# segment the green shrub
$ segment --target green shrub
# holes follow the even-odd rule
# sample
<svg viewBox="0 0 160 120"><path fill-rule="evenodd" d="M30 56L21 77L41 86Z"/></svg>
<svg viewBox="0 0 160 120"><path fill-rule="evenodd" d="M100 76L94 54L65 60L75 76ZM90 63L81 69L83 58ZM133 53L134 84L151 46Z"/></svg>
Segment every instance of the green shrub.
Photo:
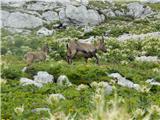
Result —
<svg viewBox="0 0 160 120"><path fill-rule="evenodd" d="M0 74L2 74L2 78L9 79L14 79L12 80L17 79L18 79L22 76L23 76L21 71L14 68L9 68L7 69L2 69L2 73Z"/></svg>
<svg viewBox="0 0 160 120"><path fill-rule="evenodd" d="M153 10L159 11L160 9L160 3L147 3L147 6L151 7Z"/></svg>

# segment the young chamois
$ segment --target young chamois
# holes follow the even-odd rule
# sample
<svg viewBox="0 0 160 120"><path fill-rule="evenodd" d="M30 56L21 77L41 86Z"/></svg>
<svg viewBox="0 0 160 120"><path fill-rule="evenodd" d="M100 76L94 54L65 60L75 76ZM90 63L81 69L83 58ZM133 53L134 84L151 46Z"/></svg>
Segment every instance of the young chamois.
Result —
<svg viewBox="0 0 160 120"><path fill-rule="evenodd" d="M38 61L42 61L46 60L48 52L49 52L49 48L47 43L46 45L43 46L40 51L31 52L27 52L24 56L25 59L27 63L27 66L30 66L33 62Z"/></svg>
<svg viewBox="0 0 160 120"><path fill-rule="evenodd" d="M70 41L67 45L67 56L66 58L68 63L70 64L72 63L72 59L75 58L73 57L77 55L77 53L80 54L82 54L85 59L86 63L87 63L88 58L90 58L95 57L96 59L96 63L99 64L99 60L97 56L96 55L97 51L100 50L103 52L107 52L107 49L106 49L103 37L102 36L102 40L98 41L95 45L93 44L88 43L84 43L77 41Z"/></svg>

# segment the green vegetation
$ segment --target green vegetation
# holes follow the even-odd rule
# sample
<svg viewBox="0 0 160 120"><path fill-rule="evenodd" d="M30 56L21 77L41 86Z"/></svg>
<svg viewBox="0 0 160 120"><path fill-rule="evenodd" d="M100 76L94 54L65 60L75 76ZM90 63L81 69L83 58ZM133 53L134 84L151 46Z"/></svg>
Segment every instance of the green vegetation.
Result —
<svg viewBox="0 0 160 120"><path fill-rule="evenodd" d="M78 119L88 115L95 106L91 104L91 97L95 92L90 88L82 92L76 90L77 85L82 84L92 83L94 81L100 82L101 81L106 81L110 83L113 80L106 75L112 73L117 72L124 76L130 80L138 84L142 85L146 84L145 81L150 78L154 78L156 81L160 81L159 71L160 69L160 63L152 63L138 62L134 60L135 56L146 54L147 55L159 55L160 52L158 48L160 48L160 39L146 38L146 40L140 41L129 41L122 43L118 42L114 39L107 40L106 45L108 49L108 53L99 53L100 62L100 66L96 65L94 59L90 59L88 64L86 64L83 58L79 59L74 59L73 65L68 65L65 60L66 50L65 45L68 39L58 39L62 41L58 42L59 41L54 38L58 38L56 33L56 35L51 37L46 37L40 38L32 36L23 36L17 35L13 36L12 40L13 44L8 40L9 36L2 36L2 48L7 48L2 57L2 64L1 62L2 74L1 72L2 79L7 81L7 83L3 84L1 89L2 105L2 119L37 119L45 117L50 117L50 114L47 112L43 112L33 113L32 110L36 108L51 108L51 113L55 113L62 111L66 114L70 114L72 115L76 114L75 118ZM125 88L120 87L116 85L118 92L118 96L121 96L126 101L122 104L127 107L128 114L132 116L134 112L138 108L146 111L146 107L147 108L153 105L160 105L158 98L159 94L159 87L153 86L149 93L143 94L131 89ZM33 77L38 71L46 71L54 76L55 80L61 75L65 74L69 79L75 85L71 87L60 87L55 84L47 84L41 88L36 88L35 86L31 85L23 87L24 86L19 85L19 79L22 77L26 77L32 79ZM49 60L44 62L34 63L24 74L21 70L26 64L23 58L24 53L32 49L36 50L38 45L40 47L43 42L48 42L52 49ZM66 100L51 105L46 102L47 97L53 93L59 93L63 94L66 98ZM24 112L20 115L15 112L15 108L23 106L24 104ZM106 97L105 102L113 99L113 94ZM25 48L31 48L26 50L20 46L27 46ZM154 118L157 119L157 114L154 114ZM8 49L10 52L9 54Z"/></svg>
<svg viewBox="0 0 160 120"><path fill-rule="evenodd" d="M95 7L98 8L103 9L107 8L110 4L106 2L101 1L91 0L90 2L89 0L89 4L91 7Z"/></svg>
<svg viewBox="0 0 160 120"><path fill-rule="evenodd" d="M145 4L150 7L154 10L159 11L160 9L160 3L147 3L149 4Z"/></svg>
<svg viewBox="0 0 160 120"><path fill-rule="evenodd" d="M19 81L17 80L7 80L7 83L2 85L2 95L1 93L2 101L2 111L6 111L2 113L2 119L37 119L47 117L49 117L49 113L47 111L43 111L34 113L32 109L41 108L47 108L51 109L51 113L56 113L60 111L62 111L66 114L76 115L75 119L81 119L88 115L89 113L93 112L92 114L94 113L95 107L96 107L93 100L99 99L97 97L93 99L94 92L97 90L95 89L88 88L82 91L78 91L76 90L76 86L74 85L70 87L60 86L55 85L57 84L47 84L41 88L36 88L35 86L31 85L25 86L23 87L19 85ZM118 86L117 85L118 100L122 100L121 103L121 107L122 107L126 106L127 114L129 113L132 117L134 113L135 115L134 111L138 111L136 110L140 109L146 112L144 113L148 115L149 109L147 109L153 106L151 105L155 105L159 106L160 104L158 99L159 95L159 91L160 89L155 86L152 87L149 92L145 93L141 93L131 89L126 88L122 88ZM60 93L65 96L66 99L58 102L53 102L53 104L50 104L46 101L50 94L54 94L55 93ZM113 98L114 100L114 94L110 94L104 98L107 110L112 108L109 103ZM15 110L16 107L22 107L20 106L24 106L24 111L21 113L17 113ZM158 120L158 113L157 115L156 112L152 115L153 119ZM99 113L95 114L93 115L102 115ZM106 107L102 105L98 107Z"/></svg>
<svg viewBox="0 0 160 120"><path fill-rule="evenodd" d="M2 72L1 74L3 79L1 79L7 82L1 82L2 88L1 87L2 107L2 119L36 119L43 118L56 117L58 113L62 116L67 117L65 114L71 117L75 116L75 119L87 119L89 114L91 114L101 117L104 119L99 112L95 114L94 108L95 110L96 104L93 104L94 100L92 100L93 96L95 93L96 89L88 88L83 91L79 91L76 89L78 84L90 84L94 81L100 82L101 81L106 81L110 83L116 87L117 94L119 98L117 99L123 99L121 106L126 112L122 113L130 116L134 116L135 111L139 110L145 111L145 114L149 114L150 110L153 105L160 105L159 99L156 99L159 97L159 92L160 88L155 86L151 87L149 92L145 93L142 93L132 89L124 88L112 83L112 79L106 75L115 72L117 72L124 76L135 83L139 84L143 86L147 85L144 81L150 78L154 78L156 81L160 81L159 71L160 69L160 64L158 63L139 62L135 61L128 56L132 55L136 55L141 54L141 51L145 50L147 55L158 55L159 53L158 49L159 47L159 39L147 39L143 41L130 41L123 43L118 42L113 39L105 42L109 49L108 53L99 53L100 61L100 66L96 65L94 59L90 59L88 64L85 63L83 59L74 59L73 65L68 65L66 61L61 58L55 56L44 62L35 63L25 73L21 72L22 68L26 65L25 61L20 57L13 55L6 55L2 56L3 63L1 64ZM38 88L32 85L24 86L20 86L19 79L22 77L26 77L32 79L35 74L39 71L46 71L50 74L54 75L55 80L61 75L65 74L74 85L70 87L56 85L56 83L51 84L47 84L41 88ZM65 96L66 99L57 103L49 104L46 100L50 95L55 93L60 93ZM113 93L104 98L105 103L107 109L113 109L108 102L115 98ZM52 116L48 111L44 111L33 113L32 110L37 108L47 108L51 109ZM160 116L155 111L152 116L156 120ZM24 112L20 113L17 113L17 109L22 109L24 105ZM63 113L59 113L59 111L63 111ZM151 46L148 48L145 46Z"/></svg>
<svg viewBox="0 0 160 120"><path fill-rule="evenodd" d="M160 38L155 38L149 37L142 40L130 40L123 42L119 42L115 38L125 33L134 34L142 34L150 32L156 32L160 31L160 24L159 20L153 18L134 20L130 18L120 17L116 18L109 18L103 23L97 26L94 26L92 32L85 33L82 27L71 26L65 29L58 29L52 36L46 37L40 37L36 35L36 31L29 35L13 34L7 32L6 30L2 29L1 40L1 75L2 79L0 80L1 90L1 116L2 120L37 120L41 119L60 120L68 119L79 120L130 120L159 120L160 116L160 99L160 86L152 86L145 82L148 79L152 78L159 82L160 82L160 62L144 62L136 61L134 57L141 56L156 56L160 57ZM86 64L84 58L78 56L73 59L73 64L69 65L66 61L66 45L70 40L81 39L86 39L92 36L100 36L96 39L100 39L102 34L109 30L110 39L105 39L105 44L107 49L107 53L98 52L97 55L100 60L100 65L96 65L94 58L88 60ZM60 75L66 75L73 85L71 86L60 86L55 83L49 83L40 88L33 85L22 86L20 83L20 78L25 77L31 79L39 71L45 71L54 76L54 80L55 82ZM45 43L48 43L50 50L49 55L46 61L39 62L35 62L28 68L26 72L22 72L22 70L26 65L23 55L29 51L38 51ZM114 82L113 78L107 76L110 74L117 72L119 73L124 77L133 82L140 85L140 90L138 91L134 89L123 87ZM114 87L111 94L106 95L102 86L98 85L103 81L107 82ZM109 4L95 1L90 1L90 4L95 7L102 8L107 8ZM58 100L53 97L52 94L62 94L65 98L65 100ZM152 8L159 11L159 4L147 4ZM50 110L35 112L35 108L47 108ZM52 23L44 26L51 29L54 23ZM116 6L125 8L127 6L121 6L121 3L117 3ZM82 88L79 90L80 83ZM93 82L96 86L92 86Z"/></svg>

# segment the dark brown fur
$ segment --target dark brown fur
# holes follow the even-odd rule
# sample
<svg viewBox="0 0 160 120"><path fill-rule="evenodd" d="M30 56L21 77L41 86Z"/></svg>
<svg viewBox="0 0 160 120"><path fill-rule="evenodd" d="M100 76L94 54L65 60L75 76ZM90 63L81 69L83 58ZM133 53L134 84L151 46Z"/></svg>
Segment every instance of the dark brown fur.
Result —
<svg viewBox="0 0 160 120"><path fill-rule="evenodd" d="M99 60L97 56L96 55L97 51L100 50L104 52L107 52L106 47L105 49L104 39L101 40L97 43L95 45L87 43L82 43L78 41L70 41L68 45L67 43L67 56L66 58L68 63L71 64L72 62L72 60L77 54L78 53L82 54L86 61L87 63L88 58L90 58L95 57L96 59L96 63L99 64Z"/></svg>

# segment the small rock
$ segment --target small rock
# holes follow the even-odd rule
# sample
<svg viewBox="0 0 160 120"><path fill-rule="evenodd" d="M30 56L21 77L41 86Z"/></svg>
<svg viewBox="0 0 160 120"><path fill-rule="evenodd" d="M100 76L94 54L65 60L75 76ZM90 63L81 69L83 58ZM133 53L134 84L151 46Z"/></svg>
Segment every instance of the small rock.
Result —
<svg viewBox="0 0 160 120"><path fill-rule="evenodd" d="M63 86L64 85L71 86L73 84L69 81L68 77L64 75L60 75L57 80L57 84Z"/></svg>
<svg viewBox="0 0 160 120"><path fill-rule="evenodd" d="M30 111L32 112L36 112L47 111L47 112L51 110L48 108L36 108Z"/></svg>
<svg viewBox="0 0 160 120"><path fill-rule="evenodd" d="M126 15L122 12L118 10L115 11L116 16L123 16Z"/></svg>
<svg viewBox="0 0 160 120"><path fill-rule="evenodd" d="M40 88L43 86L42 83L39 83L30 79L26 78L21 78L20 80L20 84L23 86L29 85L33 85L32 84Z"/></svg>
<svg viewBox="0 0 160 120"><path fill-rule="evenodd" d="M139 90L140 86L137 84L135 84L131 81L123 77L118 73L113 73L107 76L111 77L116 79L114 80L117 80L117 84L121 85L122 86L130 88L135 88L133 89Z"/></svg>
<svg viewBox="0 0 160 120"><path fill-rule="evenodd" d="M44 71L40 71L37 73L38 74L34 76L34 81L38 82L39 83L45 84L48 83L52 83L54 79L53 75L51 75Z"/></svg>
<svg viewBox="0 0 160 120"><path fill-rule="evenodd" d="M156 85L160 86L160 82L158 82L153 79L149 79L147 80L146 81L146 82L152 85Z"/></svg>
<svg viewBox="0 0 160 120"><path fill-rule="evenodd" d="M42 36L51 36L53 34L53 30L48 30L47 28L43 27L37 31L37 35Z"/></svg>
<svg viewBox="0 0 160 120"><path fill-rule="evenodd" d="M139 56L141 57L136 57L135 60L145 62L159 62L160 60L160 58L159 60L157 56Z"/></svg>
<svg viewBox="0 0 160 120"><path fill-rule="evenodd" d="M113 10L109 8L110 9L106 9L100 11L107 17L115 17L116 16Z"/></svg>
<svg viewBox="0 0 160 120"><path fill-rule="evenodd" d="M160 38L160 32L151 32L153 33L139 34L140 35L132 34L126 34L120 35L117 39L117 40L122 42L128 40L144 40L144 39L149 37L156 38Z"/></svg>

